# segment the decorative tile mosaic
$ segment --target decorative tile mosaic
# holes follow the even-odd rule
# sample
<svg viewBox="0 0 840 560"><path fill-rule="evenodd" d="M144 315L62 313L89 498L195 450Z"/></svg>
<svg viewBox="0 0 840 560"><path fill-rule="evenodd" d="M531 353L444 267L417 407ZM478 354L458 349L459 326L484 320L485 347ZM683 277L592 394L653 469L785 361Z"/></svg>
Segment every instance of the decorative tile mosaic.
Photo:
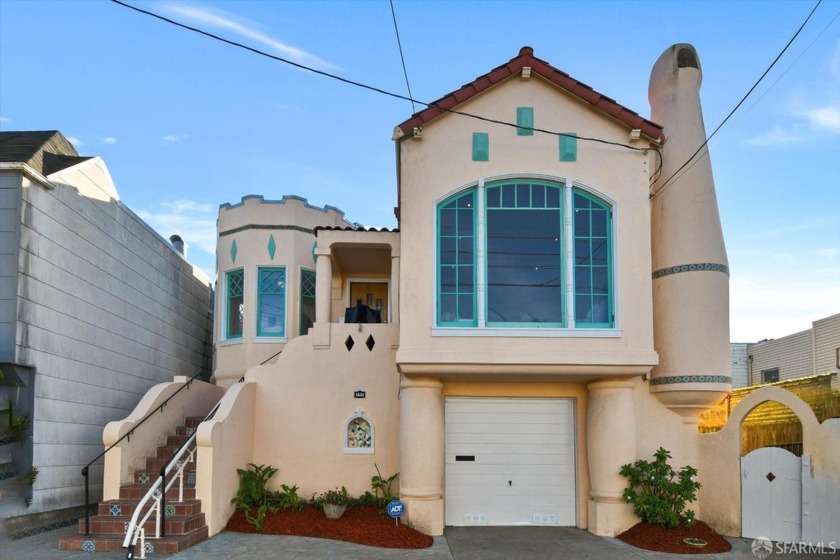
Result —
<svg viewBox="0 0 840 560"><path fill-rule="evenodd" d="M655 377L650 380L651 385L675 384L680 383L718 383L731 384L733 379L729 376L717 375L690 375L686 376L675 376Z"/></svg>
<svg viewBox="0 0 840 560"><path fill-rule="evenodd" d="M154 547L152 543L150 542L146 542L144 548L144 550L145 554L149 554L154 553Z"/></svg>
<svg viewBox="0 0 840 560"><path fill-rule="evenodd" d="M189 438L190 437L194 434L196 429L192 427L187 427L186 430L186 434Z"/></svg>
<svg viewBox="0 0 840 560"><path fill-rule="evenodd" d="M165 509L165 512L167 516L174 516L176 513L175 507L174 505L170 505L168 504Z"/></svg>
<svg viewBox="0 0 840 560"><path fill-rule="evenodd" d="M196 472L194 471L189 471L187 474L187 484L191 485L195 485L196 483Z"/></svg>
<svg viewBox="0 0 840 560"><path fill-rule="evenodd" d="M110 514L113 516L117 516L121 515L121 505L119 504L113 504L110 508Z"/></svg>
<svg viewBox="0 0 840 560"><path fill-rule="evenodd" d="M233 263L235 263L238 250L237 245L235 240L233 240L232 243L230 251L231 258Z"/></svg>
<svg viewBox="0 0 840 560"><path fill-rule="evenodd" d="M691 264L684 264L657 270L652 275L654 279L673 274L685 272L700 271L714 271L723 273L729 275L729 271L728 266L722 264L710 263L693 263Z"/></svg>
<svg viewBox="0 0 840 560"><path fill-rule="evenodd" d="M83 550L90 553L95 552L96 546L95 548L95 543L92 541L84 541L83 546Z"/></svg>
<svg viewBox="0 0 840 560"><path fill-rule="evenodd" d="M149 475L146 473L141 473L138 478L139 482L143 484L147 484L149 481Z"/></svg>

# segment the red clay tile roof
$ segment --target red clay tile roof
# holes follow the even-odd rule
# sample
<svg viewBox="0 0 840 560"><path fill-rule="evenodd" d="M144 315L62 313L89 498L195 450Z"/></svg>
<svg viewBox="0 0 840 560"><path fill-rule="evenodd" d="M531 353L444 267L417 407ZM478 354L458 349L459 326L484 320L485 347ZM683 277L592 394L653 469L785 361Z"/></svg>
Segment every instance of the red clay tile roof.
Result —
<svg viewBox="0 0 840 560"><path fill-rule="evenodd" d="M415 114L409 119L398 125L404 135L411 134L415 129L420 127L488 88L512 76L520 74L523 67L530 67L532 75L537 74L597 109L625 124L632 129L640 129L643 134L663 144L666 138L662 126L643 118L637 113L619 104L614 100L601 94L533 55L533 48L526 46L520 49L519 55L508 62L477 78L472 82L434 102L427 108Z"/></svg>

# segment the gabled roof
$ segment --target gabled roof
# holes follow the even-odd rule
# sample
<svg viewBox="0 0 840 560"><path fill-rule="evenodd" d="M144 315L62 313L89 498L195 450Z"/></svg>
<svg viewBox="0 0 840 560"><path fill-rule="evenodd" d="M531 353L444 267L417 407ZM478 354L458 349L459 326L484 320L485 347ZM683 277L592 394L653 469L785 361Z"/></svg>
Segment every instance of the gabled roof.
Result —
<svg viewBox="0 0 840 560"><path fill-rule="evenodd" d="M520 75L523 68L530 67L532 75L538 75L565 90L569 93L600 111L625 124L632 129L640 129L643 134L660 143L664 143L665 137L662 126L643 118L637 113L621 105L614 100L596 91L589 86L575 79L533 55L533 48L526 46L520 49L519 55L508 62L479 77L455 91L431 103L429 107L415 114L409 119L398 125L404 136L412 134L415 129L421 127L476 95L514 75Z"/></svg>
<svg viewBox="0 0 840 560"><path fill-rule="evenodd" d="M0 131L0 162L9 163L25 163L40 174L46 176L91 158L80 156L73 146L59 131Z"/></svg>

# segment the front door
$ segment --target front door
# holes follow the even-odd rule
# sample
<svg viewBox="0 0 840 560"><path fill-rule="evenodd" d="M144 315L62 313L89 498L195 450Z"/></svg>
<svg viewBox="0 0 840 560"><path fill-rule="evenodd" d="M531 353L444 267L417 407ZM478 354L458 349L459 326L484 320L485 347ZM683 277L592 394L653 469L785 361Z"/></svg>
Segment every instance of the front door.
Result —
<svg viewBox="0 0 840 560"><path fill-rule="evenodd" d="M381 311L381 317L383 322L387 322L388 318L388 282L350 282L350 299L349 306L354 306L360 303L373 309L377 309Z"/></svg>

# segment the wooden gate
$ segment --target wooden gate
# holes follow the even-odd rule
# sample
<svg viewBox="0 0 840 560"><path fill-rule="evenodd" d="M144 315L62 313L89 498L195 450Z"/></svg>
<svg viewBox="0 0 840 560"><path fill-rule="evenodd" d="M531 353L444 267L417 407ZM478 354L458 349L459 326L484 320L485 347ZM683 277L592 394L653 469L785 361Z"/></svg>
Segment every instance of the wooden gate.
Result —
<svg viewBox="0 0 840 560"><path fill-rule="evenodd" d="M802 500L801 459L788 451L779 448L767 447L754 450L741 458L742 536L749 538L765 537L773 541L796 542L801 541L802 525Z"/></svg>

